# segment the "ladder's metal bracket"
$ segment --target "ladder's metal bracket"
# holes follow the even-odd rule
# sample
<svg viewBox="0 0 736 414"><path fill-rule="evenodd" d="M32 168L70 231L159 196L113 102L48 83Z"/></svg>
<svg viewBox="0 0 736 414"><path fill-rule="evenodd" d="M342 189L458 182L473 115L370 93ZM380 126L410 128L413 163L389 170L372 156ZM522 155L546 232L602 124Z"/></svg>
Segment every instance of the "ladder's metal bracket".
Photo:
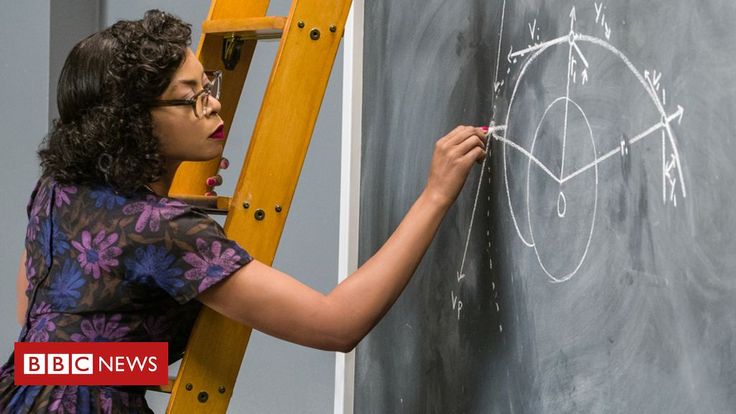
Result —
<svg viewBox="0 0 736 414"><path fill-rule="evenodd" d="M241 49L244 42L243 38L233 33L223 38L222 49L222 54L221 56L225 69L229 70L233 70L236 66L240 59Z"/></svg>
<svg viewBox="0 0 736 414"><path fill-rule="evenodd" d="M170 196L199 209L208 214L215 215L227 215L231 204L231 197L221 196L202 196L180 195L175 194Z"/></svg>
<svg viewBox="0 0 736 414"><path fill-rule="evenodd" d="M255 220L259 221L263 221L266 217L266 211L262 208L257 208L254 213ZM279 203L274 204L274 211L277 213L281 213L283 210L283 206ZM242 204L243 209L250 209L250 202L245 200Z"/></svg>

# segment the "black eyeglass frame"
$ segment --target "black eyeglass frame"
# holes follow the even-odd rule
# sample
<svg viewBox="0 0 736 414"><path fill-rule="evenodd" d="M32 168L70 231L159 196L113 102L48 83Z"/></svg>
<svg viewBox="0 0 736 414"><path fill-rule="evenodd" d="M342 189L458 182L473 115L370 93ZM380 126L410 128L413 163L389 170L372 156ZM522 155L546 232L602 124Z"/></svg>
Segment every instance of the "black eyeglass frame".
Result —
<svg viewBox="0 0 736 414"><path fill-rule="evenodd" d="M197 103L203 94L205 94L218 100L220 99L221 86L222 80L222 71L219 70L215 71L206 71L204 72L209 81L204 87L191 98L187 99L179 99L157 100L150 105L155 107L168 106L191 106L196 117L199 118L205 115L207 106L203 102L202 113L201 115L197 113ZM216 85L216 90L211 90L213 85Z"/></svg>

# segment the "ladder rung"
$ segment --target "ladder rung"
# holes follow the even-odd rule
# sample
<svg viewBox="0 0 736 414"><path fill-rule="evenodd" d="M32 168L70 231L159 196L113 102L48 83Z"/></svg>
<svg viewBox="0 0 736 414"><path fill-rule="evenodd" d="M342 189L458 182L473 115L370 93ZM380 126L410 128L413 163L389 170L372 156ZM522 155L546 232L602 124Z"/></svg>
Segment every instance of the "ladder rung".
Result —
<svg viewBox="0 0 736 414"><path fill-rule="evenodd" d="M174 195L176 194L170 196L177 199L178 199L201 209L210 214L227 215L231 201L231 197L221 196L204 196L182 195Z"/></svg>
<svg viewBox="0 0 736 414"><path fill-rule="evenodd" d="M268 16L264 17L260 17L236 19L226 19L206 20L202 27L203 33L212 34L227 34L234 33L246 39L271 39L280 38L286 24L287 18L283 16Z"/></svg>

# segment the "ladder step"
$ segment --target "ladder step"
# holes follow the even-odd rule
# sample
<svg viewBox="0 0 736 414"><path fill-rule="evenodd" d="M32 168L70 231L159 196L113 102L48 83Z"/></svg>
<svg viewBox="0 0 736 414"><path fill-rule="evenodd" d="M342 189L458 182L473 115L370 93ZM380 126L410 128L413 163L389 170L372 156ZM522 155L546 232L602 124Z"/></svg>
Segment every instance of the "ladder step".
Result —
<svg viewBox="0 0 736 414"><path fill-rule="evenodd" d="M252 40L273 39L280 38L287 21L287 17L283 16L267 16L263 17L259 17L235 19L226 19L206 20L202 26L203 33L208 34L235 34L245 39Z"/></svg>
<svg viewBox="0 0 736 414"><path fill-rule="evenodd" d="M231 198L224 196L204 196L182 195L173 194L171 197L185 202L186 203L204 210L207 214L222 215L227 215L231 202Z"/></svg>

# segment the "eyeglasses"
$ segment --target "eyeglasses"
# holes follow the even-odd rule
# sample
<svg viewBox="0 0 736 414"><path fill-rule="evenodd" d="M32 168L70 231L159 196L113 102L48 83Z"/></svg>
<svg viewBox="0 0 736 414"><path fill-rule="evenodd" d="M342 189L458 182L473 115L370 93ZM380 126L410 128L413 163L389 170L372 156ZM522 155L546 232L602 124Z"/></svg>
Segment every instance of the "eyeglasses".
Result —
<svg viewBox="0 0 736 414"><path fill-rule="evenodd" d="M185 99L158 100L153 102L152 106L183 106L187 105L191 106L197 118L201 118L210 112L211 106L210 96L218 100L220 99L220 95L222 79L222 71L206 71L204 75L208 78L208 82L201 91L197 92L192 98Z"/></svg>

